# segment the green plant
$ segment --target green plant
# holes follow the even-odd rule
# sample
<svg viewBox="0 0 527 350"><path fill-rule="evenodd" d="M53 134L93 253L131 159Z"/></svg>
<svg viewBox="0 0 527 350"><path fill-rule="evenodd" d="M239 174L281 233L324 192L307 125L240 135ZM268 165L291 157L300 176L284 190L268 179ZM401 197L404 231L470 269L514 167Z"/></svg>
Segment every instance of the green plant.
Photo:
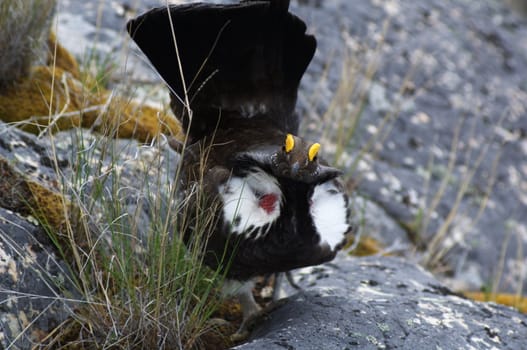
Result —
<svg viewBox="0 0 527 350"><path fill-rule="evenodd" d="M81 60L80 71L80 79L90 91L97 92L102 89L109 89L114 75L118 69L118 65L114 57L110 54L104 54L98 51L96 47L94 46L87 51L84 58Z"/></svg>
<svg viewBox="0 0 527 350"><path fill-rule="evenodd" d="M514 221L509 221L505 223L505 236L500 248L500 255L494 273L494 277L488 291L492 300L496 297L498 293L499 293L506 262L506 252L509 247L510 241L514 234L517 241L515 245L516 247L516 263L517 267L516 271L518 279L515 283L516 296L519 300L523 295L523 289L525 277L527 273L525 270L524 263L525 255L523 251L522 236L521 230L523 226L519 223ZM522 230L525 230L524 226Z"/></svg>
<svg viewBox="0 0 527 350"><path fill-rule="evenodd" d="M48 341L48 346L64 346L76 343L99 348L190 348L199 343L199 337L207 328L207 322L218 303L216 291L222 280L220 273L209 270L202 263L202 251L207 230L212 218L206 208L198 206L197 212L182 212L182 199L178 194L177 183L172 177L178 165L169 161L160 147L143 148L149 157L134 159L128 157L135 152L136 143L84 135L82 129L75 132L71 160L74 167L69 177L63 175L63 194L79 209L77 217L69 218L61 237L50 231L61 250L69 252L67 258L77 279L78 288L84 302L65 324ZM183 245L183 233L191 221L196 223L191 244ZM50 135L52 145L60 142ZM56 164L57 174L64 171ZM77 333L77 338L72 341L72 333ZM56 153L52 153L54 162L58 158ZM138 182L130 183L130 175ZM63 211L72 213L65 205Z"/></svg>
<svg viewBox="0 0 527 350"><path fill-rule="evenodd" d="M74 343L101 348L178 348L183 349L200 347L200 337L210 329L208 321L219 302L217 291L223 281L223 275L204 266L202 251L206 242L208 230L214 219L206 200L195 193L195 211L189 211L178 187L182 173L181 163L171 160L161 143L141 146L131 141L120 141L86 135L78 129L72 141L71 173L65 177L58 163L55 145L60 141L49 135L55 169L62 179L63 194L79 209L77 217L69 219L62 241L68 246L62 250L70 251L72 269L77 276L79 289L86 302L49 340L49 346L63 346ZM190 224L194 227L192 239L184 244L183 236ZM96 67L107 67L109 60L92 60ZM106 75L95 78L96 85L105 83ZM144 153L148 156L143 159L139 156ZM129 158L130 153L140 155ZM126 168L128 172L127 177L123 176Z"/></svg>

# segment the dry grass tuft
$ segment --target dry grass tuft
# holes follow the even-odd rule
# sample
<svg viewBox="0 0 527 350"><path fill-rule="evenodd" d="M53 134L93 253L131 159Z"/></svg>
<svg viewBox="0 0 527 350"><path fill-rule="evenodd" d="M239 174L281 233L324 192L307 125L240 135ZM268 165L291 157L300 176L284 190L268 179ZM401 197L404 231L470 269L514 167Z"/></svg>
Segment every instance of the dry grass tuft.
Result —
<svg viewBox="0 0 527 350"><path fill-rule="evenodd" d="M37 61L44 62L47 54L46 42L50 32L50 25L57 0L1 0L0 5L0 63L0 89L4 89L30 74L31 68Z"/></svg>

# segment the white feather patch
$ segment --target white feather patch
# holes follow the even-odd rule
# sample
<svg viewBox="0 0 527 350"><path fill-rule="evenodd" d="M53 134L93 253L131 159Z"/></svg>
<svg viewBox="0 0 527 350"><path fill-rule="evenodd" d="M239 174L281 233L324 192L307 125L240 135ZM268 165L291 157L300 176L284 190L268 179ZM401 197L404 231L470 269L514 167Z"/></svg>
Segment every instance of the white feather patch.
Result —
<svg viewBox="0 0 527 350"><path fill-rule="evenodd" d="M258 237L263 233L260 229L276 220L280 214L280 207L282 196L279 186L275 178L259 169L253 169L254 171L250 173L245 177L232 177L224 184L220 186L219 190L223 203L223 212L224 220L231 225L231 232L238 234L245 233L246 229L253 225L253 230L259 230ZM275 194L278 199L274 209L269 213L259 205L260 196L266 194Z"/></svg>
<svg viewBox="0 0 527 350"><path fill-rule="evenodd" d="M346 194L340 191L332 180L316 186L311 199L311 206L310 210L317 232L321 238L321 244L326 243L333 249L344 240L344 234L349 230L348 218L347 213L348 211L346 199Z"/></svg>

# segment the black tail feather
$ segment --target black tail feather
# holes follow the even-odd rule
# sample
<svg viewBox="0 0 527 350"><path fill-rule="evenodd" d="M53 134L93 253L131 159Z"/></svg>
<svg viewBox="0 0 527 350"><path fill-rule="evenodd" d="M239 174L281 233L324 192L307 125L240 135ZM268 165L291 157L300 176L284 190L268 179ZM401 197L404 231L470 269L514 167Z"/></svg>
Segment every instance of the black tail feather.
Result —
<svg viewBox="0 0 527 350"><path fill-rule="evenodd" d="M190 127L190 138L195 142L217 127L219 119L261 116L269 119L276 127L285 132L297 133L299 120L294 112L299 82L313 56L316 46L315 37L306 34L306 27L303 21L288 12L289 0L274 0L270 1L247 1L233 5L219 5L198 3L179 6L173 6L154 9L128 22L127 28L131 36L169 86L172 93L172 107L186 129ZM173 32L176 39L185 85L181 77L173 37ZM192 112L192 124L185 106L185 87Z"/></svg>

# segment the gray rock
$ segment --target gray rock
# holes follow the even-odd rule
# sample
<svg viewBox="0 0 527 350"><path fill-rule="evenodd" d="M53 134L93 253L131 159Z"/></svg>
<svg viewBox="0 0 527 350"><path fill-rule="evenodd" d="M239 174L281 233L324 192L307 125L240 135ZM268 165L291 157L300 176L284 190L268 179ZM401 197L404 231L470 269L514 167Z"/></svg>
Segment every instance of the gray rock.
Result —
<svg viewBox="0 0 527 350"><path fill-rule="evenodd" d="M516 349L523 349L527 343L527 317L510 308L490 303L473 302L456 295L420 267L399 258L351 258L341 255L334 263L302 270L296 274L299 284L304 287L303 291L290 297L285 304L269 314L266 320L253 331L250 342L234 347L238 350L305 349Z"/></svg>
<svg viewBox="0 0 527 350"><path fill-rule="evenodd" d="M29 349L32 345L36 344L51 330L56 327L70 315L67 310L71 312L79 297L67 265L61 258L59 253L54 247L44 229L33 223L25 217L0 207L0 347L5 348L12 346L19 349Z"/></svg>
<svg viewBox="0 0 527 350"><path fill-rule="evenodd" d="M39 342L51 330L59 325L70 315L75 304L80 300L71 271L64 261L61 253L52 242L48 233L38 222L34 216L33 208L28 207L32 197L32 193L25 180L29 179L48 184L48 189L53 189L52 183L56 182L56 176L51 166L48 150L36 137L0 122L0 199L0 348L28 349Z"/></svg>
<svg viewBox="0 0 527 350"><path fill-rule="evenodd" d="M75 265L63 255L51 240L50 235L34 216L34 208L30 208L32 193L27 185L27 181L36 182L45 189L66 194L91 206L90 217L97 219L107 213L109 204L119 201L124 214L114 224L135 225L138 241L144 240L151 231L152 209L154 205L161 215L168 215L175 204L168 200L171 190L163 187L175 178L178 156L166 143L148 146L140 144L133 140L113 140L94 134L87 130L71 130L40 138L0 122L0 348L29 349L74 313L74 309L85 302L75 280ZM101 225L91 225L93 235L110 241L110 229L105 236L100 236ZM106 177L94 177L91 172L96 165L106 170ZM154 180L148 185L150 192L145 193L143 181L147 178ZM92 197L92 191L102 191L100 195ZM119 155L118 159L108 150L112 150ZM54 157L60 169L55 169ZM117 193L111 188L120 188Z"/></svg>
<svg viewBox="0 0 527 350"><path fill-rule="evenodd" d="M430 221L426 229L413 232L410 240L417 241L423 251L423 261L430 260L430 253L441 252L429 268L448 267L453 287L467 289L494 287L507 292L527 288L527 269L521 275L517 266L526 264L525 258L518 257L516 248L511 242L519 242L527 251L527 171L527 19L508 6L519 2L499 0L469 1L457 0L446 3L438 0L417 3L410 0L384 1L303 1L291 1L291 10L308 23L308 30L316 35L318 43L317 52L303 80L299 98L299 107L304 117L302 135L321 140L326 155L334 149L334 134L322 134L335 126L336 112L321 128L321 118L327 110L343 77L342 68L358 66L358 71L345 78L355 83L355 96L363 92L366 99L357 130L340 163L350 176L359 177L358 193L379 205L396 223L417 223L425 215L430 214ZM118 76L133 76L142 81L160 82L135 47L129 47L123 29L127 18L150 7L162 5L165 1L155 0L142 1L138 9L108 1L98 4L77 0L70 0L62 4L57 36L73 51L86 41L107 56L120 51ZM391 134L374 144L373 154L364 158L365 167L357 169L351 167L358 148L366 144L382 123L382 119L394 110L398 111L390 124ZM454 131L462 121L460 141L455 152L458 157L449 176L448 165ZM439 245L431 249L428 244L453 212L454 214ZM458 206L454 205L460 188L470 169L476 170ZM435 209L430 205L446 176L448 185ZM366 66L375 61L377 68L372 81L364 80ZM495 261L500 259L501 251L505 252L503 271L497 271ZM400 95L404 79L411 70L409 81ZM391 235L387 226L379 236ZM350 102L357 104L357 98L349 95ZM479 151L487 149L479 161ZM487 199L489 184L493 188ZM347 116L344 106L340 115Z"/></svg>
<svg viewBox="0 0 527 350"><path fill-rule="evenodd" d="M378 204L396 221L402 223L417 223L423 215L430 214L429 226L411 238L418 241L423 253L423 261L429 260L429 253L438 253L438 259L428 266L447 268L452 276L452 285L465 289L480 289L482 285L467 282L483 281L484 286L511 292L527 288L527 271L517 267L526 264L525 257L517 254L516 243L527 249L527 170L527 20L513 11L502 1L449 1L435 0L417 3L410 0L384 1L352 1L336 0L323 2L316 6L308 1L293 2L293 11L308 22L308 29L317 36L318 49L303 81L300 106L306 116L305 131L315 139L322 137L323 150L330 150L335 134L324 135L320 130L332 129L339 112L329 117L324 115L340 82L343 65L362 68L347 78L355 85L354 95L348 96L351 102L357 104L359 91L364 91L367 100L361 112L359 124L347 152L352 155L377 132L387 110L396 110L391 123L391 132L374 145L373 156L362 159L368 166L357 169L351 167L353 156L342 157L342 163L352 177L361 178L357 189L360 194ZM455 150L457 157L450 176L447 169L455 130L460 124L460 141ZM370 85L364 83L365 66L374 61L378 67ZM435 209L430 204L446 177L448 186ZM435 248L428 244L447 221L446 235ZM457 206L456 199L468 174L474 168L474 173ZM400 94L404 79L411 70L408 87ZM502 268L495 266L503 250L505 260ZM320 127L322 115L330 121ZM345 62L346 55L353 57L351 62ZM487 199L489 184L492 189ZM486 205L482 213L479 208Z"/></svg>
<svg viewBox="0 0 527 350"><path fill-rule="evenodd" d="M305 117L305 132L315 138L320 138L320 119L330 103L341 77L346 50L360 64L377 61L378 68L373 80L373 89L363 85L367 98L357 131L347 152L354 155L358 147L365 144L389 108L400 105L400 112L392 124L392 131L382 143L375 145L376 156L363 159L367 165L354 174L363 177L357 190L365 197L373 201L392 218L391 223L415 220L427 208L445 176L454 129L464 119L457 156L445 194L433 212L429 227L420 238L425 243L430 240L449 216L467 168L477 167L474 177L440 246L446 253L439 262L450 267L453 285L459 288L480 288L482 283L488 286L501 273L502 279L495 282L501 290L518 290L527 288L527 270L521 268L527 263L516 247L527 250L527 162L527 21L498 0L469 1L459 0L447 2L436 0L418 3L408 0L386 1L292 1L292 10L307 21L311 32L315 33L319 44L315 58L304 78L299 103ZM156 82L156 77L133 48L129 56L124 26L126 17L114 1L92 2L69 0L60 4L58 38L82 58L86 52L74 51L81 47L116 59L123 68L118 74L138 73L139 78ZM7 154L19 170L42 179L53 179L54 172L45 153L32 159L32 154L46 149L46 145L27 136L18 136L13 140L1 129L0 152L10 147L17 150L19 157ZM507 348L511 343L522 349L524 343L513 343L516 328L511 326L511 334L505 328L496 333L493 327L473 334L485 343L469 343L476 349L498 338L495 348ZM498 320L506 316L513 325L516 318L505 308L475 304L474 313L482 319ZM389 343L380 327L374 324L375 331L361 333L376 338L354 337L351 341L363 346L380 347L373 340ZM423 331L424 326L404 322L397 328L409 339ZM447 323L431 324L422 321L426 328L453 329L463 331L463 327ZM124 194L132 211L142 198L131 191ZM402 96L398 92L410 68L414 69L408 88ZM494 173L495 187L487 201L485 191ZM141 11L162 1L149 0L141 2ZM370 309L358 299L359 311L370 312L381 309ZM462 342L453 335L448 337L442 336L454 346ZM408 294L408 304L427 305ZM348 155L343 164L350 174L352 157ZM489 150L478 164L478 152L487 146ZM381 225L381 236L388 236L390 225ZM503 251L505 257L501 272L496 265ZM363 71L349 78L359 82L364 75ZM478 217L480 205L486 202L488 208ZM3 208L20 205L12 201L1 204ZM525 330L525 319L518 316L520 329ZM322 299L307 293L304 300ZM385 37L382 46L376 50L379 37ZM332 137L323 140L330 151ZM390 23L384 35L382 27L387 19ZM368 320L357 316L353 318L359 324ZM65 156L63 166L67 168L70 157ZM467 306L461 302L457 307L466 311ZM500 163L495 169L494 162L498 155ZM114 52L122 52L123 56L115 57ZM394 321L396 315L384 315ZM434 161L429 167L431 154Z"/></svg>
<svg viewBox="0 0 527 350"><path fill-rule="evenodd" d="M375 202L359 196L354 196L351 201L351 205L354 216L353 221L356 228L355 236L360 237L372 237L383 246L386 252L395 253L407 252L414 248L409 240L405 231L384 209Z"/></svg>

